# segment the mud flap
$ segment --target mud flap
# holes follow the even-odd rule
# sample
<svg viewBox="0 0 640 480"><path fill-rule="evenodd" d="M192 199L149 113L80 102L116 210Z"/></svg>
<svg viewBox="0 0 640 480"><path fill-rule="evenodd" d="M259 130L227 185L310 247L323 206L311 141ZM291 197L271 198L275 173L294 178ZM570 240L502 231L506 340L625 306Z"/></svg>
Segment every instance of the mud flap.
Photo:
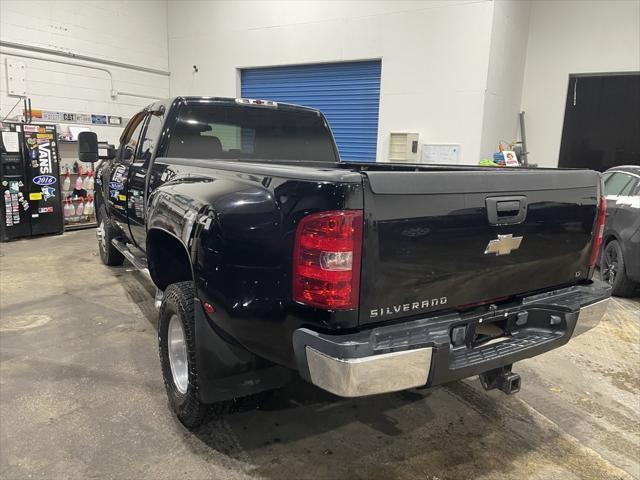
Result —
<svg viewBox="0 0 640 480"><path fill-rule="evenodd" d="M211 403L246 396L263 391L281 387L289 382L292 374L290 370L268 362L257 357L239 345L226 340L220 336L210 324L199 300L194 299L194 309L196 361L198 367L199 397L204 403Z"/></svg>

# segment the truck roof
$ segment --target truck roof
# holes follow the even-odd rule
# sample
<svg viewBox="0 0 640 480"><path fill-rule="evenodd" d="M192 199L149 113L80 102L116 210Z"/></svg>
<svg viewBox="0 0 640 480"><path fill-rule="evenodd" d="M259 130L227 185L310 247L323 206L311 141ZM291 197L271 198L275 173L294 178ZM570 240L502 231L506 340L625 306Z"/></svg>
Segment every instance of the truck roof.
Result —
<svg viewBox="0 0 640 480"><path fill-rule="evenodd" d="M218 104L233 106L239 105L242 106L262 106L267 107L274 104L277 109L286 110L296 110L320 113L318 109L296 104L276 102L271 100L224 97L202 96L176 96L161 100L150 105L146 108L153 109L158 109L162 104L166 108L179 103L187 105Z"/></svg>
<svg viewBox="0 0 640 480"><path fill-rule="evenodd" d="M604 173L617 171L629 173L637 175L640 175L640 166L628 165L621 165L623 166L618 166L610 168Z"/></svg>

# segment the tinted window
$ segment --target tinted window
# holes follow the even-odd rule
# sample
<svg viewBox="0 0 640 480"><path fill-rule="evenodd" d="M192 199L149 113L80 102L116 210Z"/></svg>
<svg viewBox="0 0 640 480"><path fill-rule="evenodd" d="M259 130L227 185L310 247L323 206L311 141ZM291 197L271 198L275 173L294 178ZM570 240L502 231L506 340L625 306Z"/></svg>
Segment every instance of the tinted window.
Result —
<svg viewBox="0 0 640 480"><path fill-rule="evenodd" d="M162 129L164 121L164 113L153 112L150 116L143 139L142 139L139 152L135 161L147 163L151 158L155 151Z"/></svg>
<svg viewBox="0 0 640 480"><path fill-rule="evenodd" d="M288 160L337 162L330 133L322 117L313 112L284 110L238 106L203 106L182 107L173 133L167 155L171 157L234 159Z"/></svg>
<svg viewBox="0 0 640 480"><path fill-rule="evenodd" d="M638 181L636 178L632 177L632 179L630 183L626 186L625 187L622 192L621 195L626 196L630 196L635 194L633 193L637 190L636 188Z"/></svg>
<svg viewBox="0 0 640 480"><path fill-rule="evenodd" d="M604 185L605 195L629 195L629 193L635 184L634 178L621 172L615 172L604 177Z"/></svg>
<svg viewBox="0 0 640 480"><path fill-rule="evenodd" d="M138 145L139 139L144 123L144 115L140 115L133 118L131 122L136 122L135 127L131 125L132 128L127 127L127 130L121 138L121 142L123 143L120 155L121 160L131 161L133 154L136 150Z"/></svg>

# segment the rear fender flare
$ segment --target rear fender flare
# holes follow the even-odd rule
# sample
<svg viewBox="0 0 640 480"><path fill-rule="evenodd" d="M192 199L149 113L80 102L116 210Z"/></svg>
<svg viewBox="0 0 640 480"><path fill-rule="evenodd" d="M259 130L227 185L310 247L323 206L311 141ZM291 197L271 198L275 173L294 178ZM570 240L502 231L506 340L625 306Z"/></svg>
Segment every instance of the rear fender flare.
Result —
<svg viewBox="0 0 640 480"><path fill-rule="evenodd" d="M604 237L602 243L602 250L609 243L614 240L620 242L620 240L616 234L612 231L608 231L610 232L605 232Z"/></svg>
<svg viewBox="0 0 640 480"><path fill-rule="evenodd" d="M192 267L192 263L194 243L193 241L197 223L199 219L199 209L194 206L190 206L185 210L184 205L178 205L173 199L172 195L168 192L164 192L162 186L150 195L149 200L149 208L147 220L147 234L155 229L162 231L170 235L180 242L186 251ZM171 212L183 210L178 218Z"/></svg>

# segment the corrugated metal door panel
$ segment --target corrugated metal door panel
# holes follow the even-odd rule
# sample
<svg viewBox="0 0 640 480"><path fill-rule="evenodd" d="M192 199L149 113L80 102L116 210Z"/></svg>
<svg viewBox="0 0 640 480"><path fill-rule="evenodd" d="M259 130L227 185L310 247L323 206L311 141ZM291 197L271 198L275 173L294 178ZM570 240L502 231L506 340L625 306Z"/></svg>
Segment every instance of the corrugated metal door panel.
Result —
<svg viewBox="0 0 640 480"><path fill-rule="evenodd" d="M337 143L341 159L347 161L375 161L376 155L381 69L381 61L370 61L260 68L241 70L241 97L264 99L309 106L321 110L328 120Z"/></svg>

